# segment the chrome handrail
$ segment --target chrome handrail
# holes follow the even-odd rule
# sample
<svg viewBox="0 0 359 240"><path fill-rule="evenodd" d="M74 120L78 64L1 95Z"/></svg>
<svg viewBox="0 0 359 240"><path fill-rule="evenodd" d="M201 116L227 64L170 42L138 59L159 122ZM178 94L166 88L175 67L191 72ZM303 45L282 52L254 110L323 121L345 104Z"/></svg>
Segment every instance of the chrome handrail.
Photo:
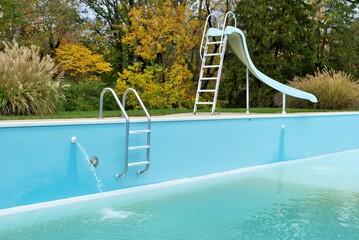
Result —
<svg viewBox="0 0 359 240"><path fill-rule="evenodd" d="M106 92L111 92L117 103L122 113L122 117L124 117L126 121L126 128L125 147L125 167L122 173L117 173L116 176L118 178L125 176L128 170L128 155L129 135L129 118L125 110L125 109L118 98L115 92L112 88L104 88L101 93L100 96L100 101L99 118L102 119L103 105L103 97Z"/></svg>
<svg viewBox="0 0 359 240"><path fill-rule="evenodd" d="M125 117L127 121L128 120L128 116L125 110L125 109L118 98L116 93L115 92L112 88L107 87L102 90L100 96L100 103L99 114L99 118L101 119L104 117L102 115L103 111L103 97L106 92L110 91L115 99L122 113L122 117Z"/></svg>
<svg viewBox="0 0 359 240"><path fill-rule="evenodd" d="M126 97L129 92L133 92L135 94L136 98L140 105L142 109L145 113L146 117L149 123L151 120L151 118L147 110L138 94L136 90L132 88L128 88L128 90L127 88L123 95L122 101L122 105L125 111L125 109Z"/></svg>
<svg viewBox="0 0 359 240"><path fill-rule="evenodd" d="M132 88L127 88L123 95L122 102L122 104L125 110L126 97L129 92L133 92L135 94L136 98L140 105L142 109L145 113L147 120L147 130L149 130L149 132L147 134L147 145L150 146L150 141L151 123L151 118L147 110L138 94L136 90ZM149 169L150 161L150 148L147 148L147 157L146 161L148 162L146 165L145 169L139 171L138 173L141 174L145 172ZM128 168L127 163L128 163L128 159L127 158L126 163L127 168ZM127 131L127 136L129 133L129 131ZM128 140L128 135L127 138ZM128 147L128 142L127 145Z"/></svg>

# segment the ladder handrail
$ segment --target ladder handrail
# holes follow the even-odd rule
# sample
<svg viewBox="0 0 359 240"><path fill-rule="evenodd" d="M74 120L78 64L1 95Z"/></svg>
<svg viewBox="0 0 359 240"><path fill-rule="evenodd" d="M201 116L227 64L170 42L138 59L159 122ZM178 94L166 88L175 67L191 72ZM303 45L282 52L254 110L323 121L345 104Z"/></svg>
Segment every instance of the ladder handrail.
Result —
<svg viewBox="0 0 359 240"><path fill-rule="evenodd" d="M150 140L151 122L151 118L147 110L138 94L135 89L131 88L126 89L126 90L123 95L122 102L122 104L120 101L115 92L112 88L107 87L103 89L100 95L100 97L99 119L103 119L103 99L104 95L106 92L110 92L112 94L116 101L122 113L121 117L124 117L126 121L126 125L125 146L125 165L123 170L122 173L117 173L116 176L117 178L121 178L125 176L127 173L129 166L128 156L129 146L129 136L130 132L129 125L129 118L127 113L126 112L125 107L126 97L129 92L133 92L135 95L137 100L141 106L142 109L145 113L147 120L147 146L151 146L150 145ZM145 169L137 171L140 175L141 174L145 172L149 169L150 161L150 148L148 147L146 156L147 156Z"/></svg>
<svg viewBox="0 0 359 240"><path fill-rule="evenodd" d="M224 48L223 47L223 42L226 41L225 36L225 29L227 25L226 26L228 16L231 15L232 18L234 19L235 27L237 26L237 23L235 15L232 11L230 11L226 13L223 24L222 33L221 40L222 44L220 46L219 52L223 52L221 51L226 49Z"/></svg>
<svg viewBox="0 0 359 240"><path fill-rule="evenodd" d="M127 88L129 89L126 89L123 95L122 101L122 105L125 111L125 109L126 97L129 92L133 92L135 94L136 98L140 105L142 109L145 113L146 117L149 123L151 120L151 118L148 112L141 99L136 90L132 88Z"/></svg>
<svg viewBox="0 0 359 240"><path fill-rule="evenodd" d="M100 109L99 118L102 119L103 103L103 97L106 92L111 92L117 103L122 113L122 117L125 117L126 123L126 128L125 147L125 167L122 173L117 173L116 176L118 178L125 176L128 170L128 155L129 135L129 118L126 112L124 107L122 105L115 92L112 88L111 88L108 87L103 89L100 95Z"/></svg>
<svg viewBox="0 0 359 240"><path fill-rule="evenodd" d="M237 22L235 14L231 11L230 11L226 13L223 26L223 31L224 31L226 26L227 26L226 24L228 16L231 15L231 16L234 20L234 27L237 27Z"/></svg>
<svg viewBox="0 0 359 240"><path fill-rule="evenodd" d="M203 33L201 42L200 51L200 58L203 59L202 53L203 45L207 30L208 23L211 17L213 17L217 22L217 27L219 30L219 21L216 15L212 14L209 14L206 19L205 28L204 26Z"/></svg>
<svg viewBox="0 0 359 240"><path fill-rule="evenodd" d="M150 140L151 122L151 118L147 110L138 94L136 90L132 88L127 88L123 95L122 102L122 104L125 110L126 97L129 92L133 92L135 94L136 98L140 105L142 109L145 113L147 120L147 130L149 130L149 132L147 134L147 145L150 146ZM147 148L147 157L146 161L148 162L146 165L145 169L142 170L137 173L141 174L145 172L149 169L150 161L150 148ZM129 134L128 130L127 132L127 136ZM128 164L128 160L127 158L127 162ZM127 163L126 165L128 165ZM128 166L127 167L128 169Z"/></svg>
<svg viewBox="0 0 359 240"><path fill-rule="evenodd" d="M122 113L122 117L126 117L125 118L127 122L129 119L124 107L123 106L120 101L115 92L112 88L107 87L102 90L100 96L100 103L99 114L99 118L102 119L103 117L102 112L103 114L103 97L106 92L111 92L117 103Z"/></svg>

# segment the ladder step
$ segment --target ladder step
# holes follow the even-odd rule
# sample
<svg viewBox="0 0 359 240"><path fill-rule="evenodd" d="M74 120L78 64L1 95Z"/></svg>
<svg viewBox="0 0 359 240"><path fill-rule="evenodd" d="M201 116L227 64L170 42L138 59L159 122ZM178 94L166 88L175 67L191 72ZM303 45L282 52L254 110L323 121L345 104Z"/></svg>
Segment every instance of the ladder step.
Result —
<svg viewBox="0 0 359 240"><path fill-rule="evenodd" d="M139 134L152 132L150 130L146 129L144 130L133 130L129 131L129 134Z"/></svg>
<svg viewBox="0 0 359 240"><path fill-rule="evenodd" d="M141 161L143 162L138 162L128 163L128 167L138 166L143 165L149 164L151 162L147 161Z"/></svg>
<svg viewBox="0 0 359 240"><path fill-rule="evenodd" d="M220 53L210 53L208 54L204 54L205 58L207 56L219 56L222 54Z"/></svg>
<svg viewBox="0 0 359 240"><path fill-rule="evenodd" d="M142 145L140 146L136 146L128 147L129 152L130 151L132 150L143 149L147 149L151 147L148 145Z"/></svg>
<svg viewBox="0 0 359 240"><path fill-rule="evenodd" d="M213 102L198 102L195 104L206 104L213 105Z"/></svg>
<svg viewBox="0 0 359 240"><path fill-rule="evenodd" d="M202 66L202 68L218 68L221 66L219 65L204 65L206 66Z"/></svg>
<svg viewBox="0 0 359 240"><path fill-rule="evenodd" d="M215 41L213 42L207 42L207 45L216 44L221 44L224 42L220 41Z"/></svg>
<svg viewBox="0 0 359 240"><path fill-rule="evenodd" d="M201 78L199 79L201 80L217 80L217 77L203 77Z"/></svg>
<svg viewBox="0 0 359 240"><path fill-rule="evenodd" d="M216 92L216 90L214 89L205 89L201 90L198 90L198 92Z"/></svg>

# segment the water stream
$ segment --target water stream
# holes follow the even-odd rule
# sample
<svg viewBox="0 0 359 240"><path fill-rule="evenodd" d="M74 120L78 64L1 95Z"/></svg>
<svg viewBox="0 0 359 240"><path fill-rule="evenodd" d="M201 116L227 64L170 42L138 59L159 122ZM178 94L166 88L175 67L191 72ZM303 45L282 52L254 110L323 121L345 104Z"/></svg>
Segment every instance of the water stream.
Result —
<svg viewBox="0 0 359 240"><path fill-rule="evenodd" d="M306 157L310 157L312 155L309 152L307 147L306 146L300 139L296 134L283 124L282 123L282 128L292 135L296 141L303 149L305 153L308 156Z"/></svg>
<svg viewBox="0 0 359 240"><path fill-rule="evenodd" d="M133 213L128 211L118 210L112 210L106 203L105 199L101 185L101 181L96 172L95 168L98 164L95 165L91 160L84 147L80 144L76 138L77 137L72 137L71 141L76 144L77 147L83 155L85 159L89 165L89 168L93 175L96 181L96 186L100 194L102 203L102 212L101 210L102 215L102 219L122 219L127 218L127 217L132 215Z"/></svg>
<svg viewBox="0 0 359 240"><path fill-rule="evenodd" d="M96 186L100 194L103 199L103 192L101 186L101 181L97 175L94 165L91 163L90 158L85 150L81 144L77 141L75 143L76 145L84 156L84 157L88 163L89 164L89 168L93 175L96 180Z"/></svg>

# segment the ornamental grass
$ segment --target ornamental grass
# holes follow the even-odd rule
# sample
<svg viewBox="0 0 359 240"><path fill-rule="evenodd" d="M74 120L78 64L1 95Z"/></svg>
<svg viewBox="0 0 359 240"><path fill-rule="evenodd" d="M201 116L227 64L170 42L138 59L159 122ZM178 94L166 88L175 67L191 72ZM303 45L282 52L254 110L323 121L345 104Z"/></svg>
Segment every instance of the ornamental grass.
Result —
<svg viewBox="0 0 359 240"><path fill-rule="evenodd" d="M307 100L287 96L286 103L287 101L287 107L294 108L302 108L333 109L338 110L351 109L355 109L359 108L359 86L358 81L353 79L351 75L341 71L337 71L330 69L325 69L321 71L318 70L314 75L308 75L302 78L296 77L288 84L292 87L314 94L318 98L318 103L312 103ZM281 93L276 95L275 101L277 105L281 105Z"/></svg>
<svg viewBox="0 0 359 240"><path fill-rule="evenodd" d="M5 49L0 54L0 115L45 115L53 113L60 109L61 103L64 98L63 90L64 86L61 84L62 74L57 74L57 67L49 55L40 58L39 48L32 46L29 48L20 46L15 41L10 44L5 44Z"/></svg>

